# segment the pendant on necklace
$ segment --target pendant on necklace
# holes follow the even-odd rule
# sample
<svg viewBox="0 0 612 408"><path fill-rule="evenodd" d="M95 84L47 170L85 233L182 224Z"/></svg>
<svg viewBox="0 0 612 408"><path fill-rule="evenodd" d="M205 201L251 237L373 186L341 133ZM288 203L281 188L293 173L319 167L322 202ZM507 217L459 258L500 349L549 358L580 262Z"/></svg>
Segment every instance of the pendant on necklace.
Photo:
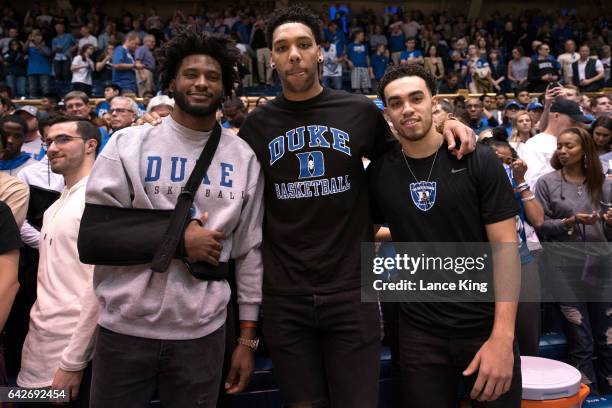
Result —
<svg viewBox="0 0 612 408"><path fill-rule="evenodd" d="M577 193L579 197L581 197L583 193L583 191L582 186L578 186L578 188Z"/></svg>

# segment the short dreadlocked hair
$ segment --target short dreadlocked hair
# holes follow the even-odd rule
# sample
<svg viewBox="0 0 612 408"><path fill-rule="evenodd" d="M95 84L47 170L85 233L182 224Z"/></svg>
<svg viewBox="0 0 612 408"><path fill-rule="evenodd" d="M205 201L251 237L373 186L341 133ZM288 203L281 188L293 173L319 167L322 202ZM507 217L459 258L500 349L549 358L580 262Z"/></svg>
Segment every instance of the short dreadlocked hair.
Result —
<svg viewBox="0 0 612 408"><path fill-rule="evenodd" d="M316 44L320 44L322 36L322 24L320 18L309 8L303 5L298 4L288 7L275 10L268 18L266 22L266 40L270 48L272 48L273 40L273 33L276 28L285 23L301 23L309 27L314 35Z"/></svg>
<svg viewBox="0 0 612 408"><path fill-rule="evenodd" d="M238 76L235 68L240 58L240 53L233 40L224 35L207 33L198 26L192 25L181 25L176 27L177 35L156 50L156 55L159 62L157 71L161 74L160 85L163 91L168 90L170 83L176 76L178 68L183 59L191 55L204 54L216 60L221 65L222 79L225 94L229 95Z"/></svg>
<svg viewBox="0 0 612 408"><path fill-rule="evenodd" d="M384 105L386 105L384 90L389 83L398 79L409 76L416 76L422 78L425 82L432 96L436 95L436 82L434 76L426 69L420 65L416 64L407 64L405 65L393 66L385 72L379 83L378 94Z"/></svg>

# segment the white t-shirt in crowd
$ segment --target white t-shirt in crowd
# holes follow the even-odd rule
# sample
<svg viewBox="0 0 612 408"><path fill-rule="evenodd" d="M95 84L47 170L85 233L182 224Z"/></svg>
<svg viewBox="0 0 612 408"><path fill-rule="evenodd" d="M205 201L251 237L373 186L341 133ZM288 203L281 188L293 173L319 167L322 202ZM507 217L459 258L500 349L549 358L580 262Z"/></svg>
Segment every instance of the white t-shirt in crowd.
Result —
<svg viewBox="0 0 612 408"><path fill-rule="evenodd" d="M334 44L330 44L329 48L326 51L323 47L322 49L324 61L323 64L323 77L334 77L342 75L342 66L340 62L336 62L337 58L336 47Z"/></svg>
<svg viewBox="0 0 612 408"><path fill-rule="evenodd" d="M73 71L72 79L72 83L83 83L88 85L92 85L92 73L94 69L93 61L89 60L88 61L84 61L81 55L77 55L73 60L71 66L83 66L85 63L89 66L77 69Z"/></svg>
<svg viewBox="0 0 612 408"><path fill-rule="evenodd" d="M525 179L529 186L533 190L537 181L540 177L553 171L550 161L557 147L557 137L553 135L545 133L539 133L526 141L522 150L523 158L528 168L525 175Z"/></svg>

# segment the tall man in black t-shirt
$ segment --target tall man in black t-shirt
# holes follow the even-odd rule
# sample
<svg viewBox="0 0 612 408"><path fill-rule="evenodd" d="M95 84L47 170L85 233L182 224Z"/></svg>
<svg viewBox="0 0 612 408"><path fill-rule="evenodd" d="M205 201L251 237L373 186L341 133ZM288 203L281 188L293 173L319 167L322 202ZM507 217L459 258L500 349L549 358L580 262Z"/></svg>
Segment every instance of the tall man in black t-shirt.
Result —
<svg viewBox="0 0 612 408"><path fill-rule="evenodd" d="M262 251L264 266L263 300L264 338L273 361L275 373L286 404L295 407L334 407L369 408L377 406L380 344L379 308L376 303L362 303L360 296L360 243L373 240L368 201L368 191L361 157L375 157L387 147L390 136L389 127L375 105L365 97L321 87L317 68L324 60L319 46L321 27L318 18L307 9L293 7L275 11L268 22L266 38L272 47L272 64L282 82L283 93L273 101L251 113L238 132L251 146L261 163L265 179L265 210ZM455 144L452 133L460 135L463 149L470 150L474 132L452 120L446 129L452 148Z"/></svg>
<svg viewBox="0 0 612 408"><path fill-rule="evenodd" d="M448 153L443 136L432 125L433 92L436 80L420 66L411 65L393 68L381 80L379 91L385 106L385 114L397 131L401 145L387 151L370 165L367 173L376 224L387 223L396 242L472 242L513 243L517 241L515 219L518 209L504 169L492 150L485 146L477 146L475 153L460 161ZM461 375L475 407L519 407L521 398L520 360L514 339L515 318L517 303L513 301L520 287L518 252L510 251L516 265L506 264L501 274L499 252L493 250L493 268L496 296L500 285L509 291L505 296L513 296L494 303L402 303L400 315L400 362L405 403L410 406L440 408L458 406L457 387Z"/></svg>

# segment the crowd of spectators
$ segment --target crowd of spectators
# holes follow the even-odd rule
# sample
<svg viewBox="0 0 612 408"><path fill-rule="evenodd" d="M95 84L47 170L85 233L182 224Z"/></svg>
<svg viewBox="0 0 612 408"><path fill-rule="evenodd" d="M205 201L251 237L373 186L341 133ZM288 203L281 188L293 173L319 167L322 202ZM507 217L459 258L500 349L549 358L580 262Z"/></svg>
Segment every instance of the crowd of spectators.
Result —
<svg viewBox="0 0 612 408"><path fill-rule="evenodd" d="M378 82L389 65L422 64L437 78L439 93L454 93L461 88L467 88L472 93L509 92L519 87L527 88L531 92L543 92L550 82L577 86L581 91L594 92L610 85L610 48L612 37L606 17L588 18L566 9L543 13L539 10L525 10L519 15L506 15L496 12L486 18L467 20L464 15L438 11L427 14L389 5L378 15L371 9L355 10L346 5L326 6L319 10L324 25L322 46L325 57L322 66L322 81L330 87L364 93L375 93ZM233 36L242 54L238 93L272 93L279 80L270 66L270 47L264 34L263 23L273 6L269 3L216 9L201 5L189 11L179 9L169 16L159 14L153 6L142 15L125 10L109 16L96 7L68 10L36 3L22 16L10 8L3 8L0 22L1 79L10 88L12 97L36 98L53 91L62 95L71 90L79 90L95 96L102 96L103 84L111 80L124 90L139 95L158 91L154 49L173 37L177 24L198 24L208 31Z"/></svg>

